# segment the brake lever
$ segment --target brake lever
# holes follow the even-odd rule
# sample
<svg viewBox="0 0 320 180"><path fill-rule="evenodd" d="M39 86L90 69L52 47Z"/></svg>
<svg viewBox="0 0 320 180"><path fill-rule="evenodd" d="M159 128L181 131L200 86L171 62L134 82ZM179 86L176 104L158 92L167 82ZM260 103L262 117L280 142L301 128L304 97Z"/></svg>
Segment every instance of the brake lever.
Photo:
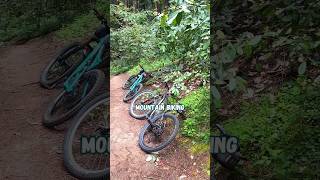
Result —
<svg viewBox="0 0 320 180"><path fill-rule="evenodd" d="M143 67L141 67L143 66L139 64L139 66L141 69L145 71Z"/></svg>

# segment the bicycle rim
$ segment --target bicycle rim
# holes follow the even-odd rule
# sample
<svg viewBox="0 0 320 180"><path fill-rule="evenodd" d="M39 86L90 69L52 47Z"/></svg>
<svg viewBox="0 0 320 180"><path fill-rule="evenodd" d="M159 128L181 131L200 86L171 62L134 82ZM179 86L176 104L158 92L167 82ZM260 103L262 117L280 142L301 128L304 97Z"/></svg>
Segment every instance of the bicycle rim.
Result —
<svg viewBox="0 0 320 180"><path fill-rule="evenodd" d="M68 132L65 143L65 163L70 172L77 177L82 178L101 178L106 176L110 166L109 161L109 150L103 153L83 153L81 149L81 137L104 137L108 139L110 135L109 126L109 100L106 96L102 96L105 98L98 97L94 101L99 98L100 100L91 105L84 107L75 118L73 123ZM108 145L109 147L109 140Z"/></svg>
<svg viewBox="0 0 320 180"><path fill-rule="evenodd" d="M146 91L137 95L132 102L130 106L130 113L133 117L138 118L143 118L147 116L153 110L149 109L147 108L149 108L148 105L157 105L155 104L159 101L158 100L155 93L151 91Z"/></svg>
<svg viewBox="0 0 320 180"><path fill-rule="evenodd" d="M81 48L77 50L71 50L64 55L58 57L56 61L52 64L48 70L47 76L47 80L50 81L55 81L66 75L82 60L84 55L83 54L82 48Z"/></svg>
<svg viewBox="0 0 320 180"><path fill-rule="evenodd" d="M174 139L178 132L179 126L179 122L174 115L165 114L162 119L162 115L158 115L153 118L157 119L153 122L155 126L148 125L140 135L140 140L139 142L140 146L144 151L149 152L153 152L158 151L164 148L171 143ZM161 127L162 126L162 130L157 130L160 129L159 126Z"/></svg>

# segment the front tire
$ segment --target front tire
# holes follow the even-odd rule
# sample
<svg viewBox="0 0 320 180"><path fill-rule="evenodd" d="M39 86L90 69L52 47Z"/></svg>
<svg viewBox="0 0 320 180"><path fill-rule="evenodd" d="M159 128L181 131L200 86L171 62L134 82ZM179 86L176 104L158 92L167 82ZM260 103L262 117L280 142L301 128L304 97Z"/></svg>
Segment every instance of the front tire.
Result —
<svg viewBox="0 0 320 180"><path fill-rule="evenodd" d="M129 78L122 87L123 90L128 90L132 84L136 81L137 77L138 76L133 75L129 77Z"/></svg>
<svg viewBox="0 0 320 180"><path fill-rule="evenodd" d="M164 127L164 131L161 135L162 137L163 133L164 133L168 134L168 138L166 138L163 142L156 144L156 141L159 141L158 136L155 135L152 129L151 124L146 124L141 130L139 136L139 145L142 150L147 153L150 153L159 151L163 149L169 145L175 138L179 130L179 120L174 115L165 113L166 114L159 114L154 117L151 121L159 125L164 123L163 120L170 120L173 124L173 131L172 129L169 133L165 132L170 129L166 127ZM147 137L150 133L151 137ZM149 142L149 144L146 143Z"/></svg>
<svg viewBox="0 0 320 180"><path fill-rule="evenodd" d="M131 100L138 94L141 89L142 89L143 86L140 82L140 84L136 86L133 90L128 90L123 99L124 102L127 102Z"/></svg>
<svg viewBox="0 0 320 180"><path fill-rule="evenodd" d="M74 118L72 123L65 137L64 146L64 164L67 170L75 177L82 179L91 179L104 180L109 176L110 170L109 158L108 151L105 155L103 154L79 154L80 149L76 149L79 147L78 140L84 134L87 136L91 136L97 132L96 129L100 123L104 125L107 130L106 134L102 134L105 135L109 138L110 130L108 119L109 102L109 98L107 94L103 94L90 101L87 105L82 108ZM103 159L99 159L97 169L88 168L83 162L87 162L87 159L95 159L99 157ZM104 166L100 167L100 164L104 164ZM93 131L87 131L91 129ZM79 135L80 137L76 136Z"/></svg>
<svg viewBox="0 0 320 180"><path fill-rule="evenodd" d="M49 106L44 116L43 121L43 125L50 128L60 124L66 121L88 102L96 96L100 90L104 85L105 81L105 77L103 72L99 70L91 70L84 74L81 78L77 87L73 92L67 93L66 91L62 91L58 96ZM88 87L91 89L84 88L83 90L83 86ZM73 93L76 95L69 95ZM85 90L85 92L81 91Z"/></svg>

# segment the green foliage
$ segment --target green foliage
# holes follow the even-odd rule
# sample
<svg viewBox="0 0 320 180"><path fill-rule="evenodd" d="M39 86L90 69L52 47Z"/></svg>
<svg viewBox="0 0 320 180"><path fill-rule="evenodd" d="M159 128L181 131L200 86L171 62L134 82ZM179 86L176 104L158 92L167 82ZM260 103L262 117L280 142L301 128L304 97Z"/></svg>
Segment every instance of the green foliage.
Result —
<svg viewBox="0 0 320 180"><path fill-rule="evenodd" d="M186 2L177 2L170 5L169 11L159 15L155 20L149 20L152 13L145 11L133 12L122 6L112 6L111 11L114 16L111 24L114 29L112 32L112 51L111 74L117 74L133 68L130 73L139 72L138 64L143 64L148 71L158 71L160 67L168 66L174 68L164 73L158 73L157 77L174 83L171 91L177 96L184 93L188 93L188 88L185 82L192 77L196 77L203 81L202 84L207 84L209 75L208 69L209 57L209 16L208 2L197 2L190 1Z"/></svg>
<svg viewBox="0 0 320 180"><path fill-rule="evenodd" d="M148 72L153 72L158 70L171 64L172 64L172 61L168 58L164 58L156 61L154 61L147 59L141 59L139 63L141 65L142 65L144 69ZM141 70L138 64L131 69L128 71L130 75L136 74Z"/></svg>
<svg viewBox="0 0 320 180"><path fill-rule="evenodd" d="M141 60L141 63L146 62L149 64L156 59L156 52L157 52L155 44L159 41L153 33L152 28L153 22L148 19L150 12L145 11L137 12L132 12L127 8L122 5L111 5L111 36L111 61L111 74L118 74L127 71L133 67L138 65Z"/></svg>
<svg viewBox="0 0 320 180"><path fill-rule="evenodd" d="M31 38L45 34L59 29L62 25L70 22L77 16L82 14L83 12L87 12L90 7L90 3L87 1L63 1L31 1L21 0L23 1L12 0L0 4L0 9L2 14L0 20L0 41L9 41L13 39L16 41L23 40L27 40ZM100 0L98 3L102 4L106 4L108 2Z"/></svg>
<svg viewBox="0 0 320 180"><path fill-rule="evenodd" d="M224 126L229 133L240 138L241 152L250 159L250 163L244 166L245 171L249 173L249 176L266 177L273 179L308 178L315 178L319 173L319 165L320 155L319 151L320 141L320 127L319 123L320 113L320 98L319 85L313 85L302 79L300 79L297 83L293 83L281 89L281 92L275 96L272 95L264 96L259 103L245 103L240 114L237 117L227 121Z"/></svg>
<svg viewBox="0 0 320 180"><path fill-rule="evenodd" d="M76 40L80 40L87 36L92 36L95 30L98 26L99 25L99 21L95 16L93 13L86 15L82 15L75 18L75 19L72 23L68 24L66 24L59 30L55 32L56 36L60 39L65 41Z"/></svg>
<svg viewBox="0 0 320 180"><path fill-rule="evenodd" d="M86 37L88 37L92 36L95 31L99 26L100 21L95 16L93 11L89 11L89 13L77 16L72 22L67 24L63 24L61 28L57 31L56 30L55 35L60 39L66 41L73 41L78 40L80 41ZM110 10L109 3L106 3L108 2L102 0L98 0L96 4L95 8L101 13L108 19L111 19L108 15Z"/></svg>
<svg viewBox="0 0 320 180"><path fill-rule="evenodd" d="M129 70L133 66L138 64L142 59L146 59L149 61L154 61L155 57L155 47L156 39L151 32L150 27L146 25L133 24L135 25L124 28L117 31L111 31L111 44L112 44L111 48L112 54L111 52L112 66L111 73L113 74L120 73L118 69L122 69L125 71Z"/></svg>
<svg viewBox="0 0 320 180"><path fill-rule="evenodd" d="M125 7L123 4L117 5L110 4L110 26L112 29L116 29L123 28L127 26L130 26L138 24L142 25L143 24L148 24L150 18L153 18L153 16L152 12L147 11L143 11L138 13L134 13L130 11L130 9Z"/></svg>
<svg viewBox="0 0 320 180"><path fill-rule="evenodd" d="M159 15L158 19L157 36L161 37L162 41L158 43L158 48L163 51L161 52L174 54L176 59L183 60L185 64L187 64L193 68L200 69L205 73L209 64L209 52L210 34L209 1L185 1L183 2L177 1L171 4L169 12L165 12Z"/></svg>
<svg viewBox="0 0 320 180"><path fill-rule="evenodd" d="M209 132L210 128L209 119L210 110L209 106L210 102L210 97L208 96L209 90L206 88L200 88L197 90L192 92L185 97L181 100L180 99L180 103L184 105L186 110L186 115L187 119L183 121L182 128L181 127L182 134L188 137L191 137L195 139L206 141L208 141L210 133Z"/></svg>
<svg viewBox="0 0 320 180"><path fill-rule="evenodd" d="M320 49L320 34L318 28L320 24L320 15L318 12L320 5L318 2L310 0L304 2L291 0L279 1L274 0L270 1L244 1L229 0L225 1L214 1L215 8L213 13L212 40L212 51L215 52L211 60L213 64L211 71L214 86L219 87L227 87L228 91L243 90L246 83L247 78L239 73L243 67L239 67L239 63L243 64L247 63L256 64L256 70L259 74L264 64L278 63L284 61L289 64L288 71L294 70L296 74L302 75L306 73L310 66L317 65L319 61L317 53Z"/></svg>

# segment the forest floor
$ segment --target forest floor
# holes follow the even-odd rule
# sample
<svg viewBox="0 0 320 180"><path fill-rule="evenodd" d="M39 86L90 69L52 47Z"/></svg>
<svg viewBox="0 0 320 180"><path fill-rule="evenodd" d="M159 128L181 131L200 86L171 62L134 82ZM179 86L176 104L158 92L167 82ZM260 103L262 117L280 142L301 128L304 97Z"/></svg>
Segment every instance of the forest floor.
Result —
<svg viewBox="0 0 320 180"><path fill-rule="evenodd" d="M65 128L58 131L50 130L42 126L41 121L46 108L49 103L57 94L58 90L47 90L40 87L39 82L40 72L44 67L56 54L62 46L62 43L56 41L50 36L34 39L22 45L11 45L0 49L0 123L0 134L1 138L0 159L0 179L13 179L17 180L22 179L73 179L65 170L63 166L62 153L62 147Z"/></svg>
<svg viewBox="0 0 320 180"><path fill-rule="evenodd" d="M128 109L130 104L122 101L125 92L121 88L125 81L128 79L129 75L125 74L115 76L111 77L110 88L110 125L111 133L110 141L111 155L110 159L111 169L111 179L171 179L169 180L178 179L209 179L204 169L208 159L209 158L203 155L199 156L193 156L185 146L180 142L183 138L179 136L168 147L156 154L149 155L143 152L139 147L138 142L138 138L140 130L146 122L146 120L136 120L129 115ZM157 161L147 161L148 156L154 156Z"/></svg>

